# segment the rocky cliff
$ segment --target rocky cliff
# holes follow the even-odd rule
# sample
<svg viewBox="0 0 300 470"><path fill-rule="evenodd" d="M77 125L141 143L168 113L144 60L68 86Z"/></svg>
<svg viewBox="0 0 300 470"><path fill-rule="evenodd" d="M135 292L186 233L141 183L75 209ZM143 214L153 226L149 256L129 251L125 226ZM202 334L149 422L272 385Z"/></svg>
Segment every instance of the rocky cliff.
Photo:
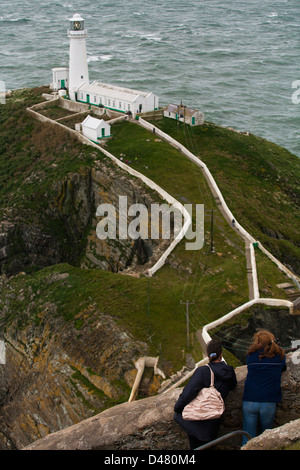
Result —
<svg viewBox="0 0 300 470"><path fill-rule="evenodd" d="M101 203L112 204L118 210L119 204L119 195L127 197L127 207L139 202L148 207L154 202L160 202L158 195L150 190L137 179L113 165L111 161L100 152L89 146L81 143L62 126L55 126L48 122L38 122L26 113L27 106L42 100L42 88L13 93L5 107L1 107L1 138L3 142L0 170L4 172L3 183L0 193L0 273L10 275L23 271L30 272L35 269L63 262L85 267L97 267L114 272L119 272L131 266L142 265L150 261L160 240L121 240L100 240L96 237L95 228L100 219L96 217L96 209ZM17 127L19 137L17 141L12 130ZM120 214L117 210L117 221Z"/></svg>
<svg viewBox="0 0 300 470"><path fill-rule="evenodd" d="M69 323L58 317L55 304L45 302L39 314L39 321L32 323L25 320L30 317L31 304L23 313L23 322L18 317L1 324L1 330L5 332L6 354L6 364L0 365L0 449L10 449L19 448L41 437L74 424L116 403L127 400L136 374L133 361L147 352L147 345L134 339L128 332L120 328L111 316L98 311L94 305L90 305L76 316L75 322ZM59 275L49 276L45 281L49 286L53 283L68 283L68 274L63 273Z"/></svg>
<svg viewBox="0 0 300 470"><path fill-rule="evenodd" d="M106 450L185 450L189 448L185 433L180 428L173 420L173 407L182 389L176 389L164 394L130 403L121 404L67 429L48 436L26 447L25 450L95 450L99 449ZM278 407L275 425L276 429L273 435L272 445L270 445L271 438L269 433L267 448L276 449L300 440L299 416L300 412L300 381L299 366L293 362L293 358L290 354L287 359L287 371L282 374L282 387L283 397L282 402ZM226 409L222 419L220 436L242 428L242 415L241 404L245 378L247 373L246 365L236 369L238 383L236 389L230 392L226 399ZM240 437L222 444L222 448L231 448L239 449L241 445ZM287 437L287 432L279 428L292 420L296 420L290 426L290 431ZM264 440L260 438L260 449L264 446ZM251 449L251 440L247 446ZM286 440L280 439L283 434Z"/></svg>
<svg viewBox="0 0 300 470"><path fill-rule="evenodd" d="M83 145L59 128L36 122L25 113L26 106L41 99L40 89L13 93L14 101L1 109L2 131L4 144L1 162L6 168L5 183L1 192L0 255L0 332L6 346L6 364L0 364L0 449L17 448L43 436L76 423L114 404L128 399L136 372L133 362L147 352L148 345L134 337L125 321L121 324L105 310L101 310L93 299L95 291L108 288L94 279L85 279L88 292L79 293L78 284L83 285L82 279L71 282L70 265L82 268L88 276L89 268L110 272L146 271L162 253L166 242L162 240L98 240L95 230L98 220L95 209L102 203L112 204L115 208L119 207L118 195L126 196L128 207L135 203L142 203L147 206L161 200L139 181L112 165L110 161L94 149ZM59 263L71 263L65 267L57 267L29 281L25 275ZM10 130L16 125L23 134L18 143ZM62 310L60 306L73 297L75 301L73 306Z"/></svg>
<svg viewBox="0 0 300 470"><path fill-rule="evenodd" d="M142 184L134 178L130 178L121 171L114 168L106 162L97 162L90 168L83 168L75 173L69 173L65 178L54 182L49 190L50 196L48 200L48 206L37 208L34 212L25 209L6 214L0 225L1 236L0 241L0 265L2 273L9 274L14 274L33 267L38 268L64 262L91 268L96 267L114 272L118 272L133 266L147 264L153 254L152 264L155 258L155 250L159 251L159 240L128 240L101 240L96 237L96 226L99 220L96 216L96 210L99 205L104 203L119 207L119 194L126 197L128 207L139 202L147 207L159 199L153 199Z"/></svg>
<svg viewBox="0 0 300 470"><path fill-rule="evenodd" d="M122 240L100 241L95 235L97 206L104 202L118 207L118 195L127 196L128 206L139 201L148 207L153 201L160 202L157 196L136 179L118 169L100 152L75 140L63 129L36 121L25 112L27 107L42 100L41 93L48 90L42 89L15 91L4 106L0 106L0 178L0 338L6 345L6 364L0 364L0 449L19 448L85 420L104 410L109 415L111 407L128 399L136 373L134 361L141 356L149 355L162 358L160 367L168 377L180 370L189 356L193 362L202 358L201 347L195 339L196 329L238 306L248 298L244 244L218 212L214 218L214 252L210 250L212 239L210 213L206 215L205 248L194 254L178 246L165 265L151 281L142 275L158 258L169 242L160 240ZM196 204L203 199L207 207L217 209L201 173L177 151L131 122L113 129L116 136L107 146L117 157L126 154L138 171L144 172L179 200ZM179 307L183 292L195 294L195 309L190 322L196 324L190 336L190 346L186 347L186 312ZM287 280L264 265L262 269L272 296L278 295L276 284ZM143 437L157 433L156 444L166 435L163 424L149 425L150 432L146 430L139 445L151 447L151 441L144 443ZM149 376L140 396L155 394L161 384ZM219 141L213 125L201 132L201 139L207 134L210 138L205 147L209 153L209 143ZM296 223L285 220L286 231L296 230ZM176 448L183 447L182 436L177 429ZM131 445L136 446L135 439L126 434L122 438ZM132 405L124 404L122 409L138 409L139 401ZM165 397L149 399L154 408ZM254 147L247 141L250 162ZM257 141L256 145L264 156L266 151ZM129 418L125 412L121 426ZM248 207L255 205L247 200ZM229 139L236 139L233 132Z"/></svg>
<svg viewBox="0 0 300 470"><path fill-rule="evenodd" d="M265 329L273 332L276 338L277 343L286 348L291 348L292 342L298 340L300 329L300 315L291 315L289 309L283 308L272 308L260 305L256 305L247 311L237 319L227 322L214 332L217 338L221 339L224 347L228 347L239 360L244 364L246 363L246 353L253 336L258 330Z"/></svg>

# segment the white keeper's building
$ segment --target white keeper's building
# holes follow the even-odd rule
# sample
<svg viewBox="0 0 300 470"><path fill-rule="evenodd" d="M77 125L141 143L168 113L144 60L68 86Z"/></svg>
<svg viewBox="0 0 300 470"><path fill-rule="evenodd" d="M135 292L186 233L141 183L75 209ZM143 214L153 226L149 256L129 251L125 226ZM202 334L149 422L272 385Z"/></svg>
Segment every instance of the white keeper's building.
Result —
<svg viewBox="0 0 300 470"><path fill-rule="evenodd" d="M98 140L112 136L111 135L111 126L107 122L102 119L98 119L88 115L81 124L82 128L82 134L86 137L93 141L93 142L98 143Z"/></svg>
<svg viewBox="0 0 300 470"><path fill-rule="evenodd" d="M70 28L68 32L68 36L70 40L69 59L69 68L61 67L53 68L52 71L53 76L52 83L53 90L67 89L71 100L90 104L124 113L129 113L134 117L139 113L152 111L159 108L159 97L151 92L145 92L123 87L106 84L96 81L90 83L89 78L86 48L86 41L87 33L84 27L84 20L79 14L75 14L70 20Z"/></svg>

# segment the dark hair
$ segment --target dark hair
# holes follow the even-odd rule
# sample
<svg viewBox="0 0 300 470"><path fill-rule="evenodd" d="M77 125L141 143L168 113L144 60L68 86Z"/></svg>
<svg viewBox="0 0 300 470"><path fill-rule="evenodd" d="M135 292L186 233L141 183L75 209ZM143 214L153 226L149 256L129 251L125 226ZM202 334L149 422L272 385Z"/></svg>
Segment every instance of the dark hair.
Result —
<svg viewBox="0 0 300 470"><path fill-rule="evenodd" d="M220 357L222 353L222 346L221 342L212 340L208 343L207 348L207 355L209 359L209 362L212 362L220 358Z"/></svg>

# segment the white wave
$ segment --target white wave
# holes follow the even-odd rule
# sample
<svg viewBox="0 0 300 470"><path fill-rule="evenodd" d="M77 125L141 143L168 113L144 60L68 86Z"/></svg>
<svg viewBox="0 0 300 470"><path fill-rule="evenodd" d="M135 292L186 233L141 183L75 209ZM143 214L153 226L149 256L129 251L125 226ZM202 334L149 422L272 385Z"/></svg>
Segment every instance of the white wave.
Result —
<svg viewBox="0 0 300 470"><path fill-rule="evenodd" d="M145 39L149 41L159 42L163 39L155 33L148 33L146 34L141 34L141 39Z"/></svg>
<svg viewBox="0 0 300 470"><path fill-rule="evenodd" d="M92 55L93 56L89 56L87 60L89 64L89 62L90 62L105 61L103 62L111 60L114 57L111 55L102 55L98 56Z"/></svg>
<svg viewBox="0 0 300 470"><path fill-rule="evenodd" d="M0 17L0 21L7 22L14 22L12 23L19 22L27 22L31 21L30 18L10 18Z"/></svg>
<svg viewBox="0 0 300 470"><path fill-rule="evenodd" d="M134 31L128 31L121 36L124 38L135 38L158 42L162 40L158 32L151 33L140 31L132 30Z"/></svg>
<svg viewBox="0 0 300 470"><path fill-rule="evenodd" d="M112 59L113 57L113 55L109 55L110 54L106 55L102 55L100 56L100 60L104 61L108 61Z"/></svg>
<svg viewBox="0 0 300 470"><path fill-rule="evenodd" d="M90 62L95 62L100 60L99 56L89 56L87 59L88 64Z"/></svg>

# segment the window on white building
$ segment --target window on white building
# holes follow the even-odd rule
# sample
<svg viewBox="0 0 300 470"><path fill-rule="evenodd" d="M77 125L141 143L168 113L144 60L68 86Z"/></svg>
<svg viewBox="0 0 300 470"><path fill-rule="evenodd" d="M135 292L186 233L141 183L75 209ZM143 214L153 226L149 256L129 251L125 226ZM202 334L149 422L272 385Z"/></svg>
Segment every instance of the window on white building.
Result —
<svg viewBox="0 0 300 470"><path fill-rule="evenodd" d="M115 100L113 100L113 105L114 109L116 105L115 103Z"/></svg>
<svg viewBox="0 0 300 470"><path fill-rule="evenodd" d="M122 104L123 103L119 102L119 109L122 109Z"/></svg>

